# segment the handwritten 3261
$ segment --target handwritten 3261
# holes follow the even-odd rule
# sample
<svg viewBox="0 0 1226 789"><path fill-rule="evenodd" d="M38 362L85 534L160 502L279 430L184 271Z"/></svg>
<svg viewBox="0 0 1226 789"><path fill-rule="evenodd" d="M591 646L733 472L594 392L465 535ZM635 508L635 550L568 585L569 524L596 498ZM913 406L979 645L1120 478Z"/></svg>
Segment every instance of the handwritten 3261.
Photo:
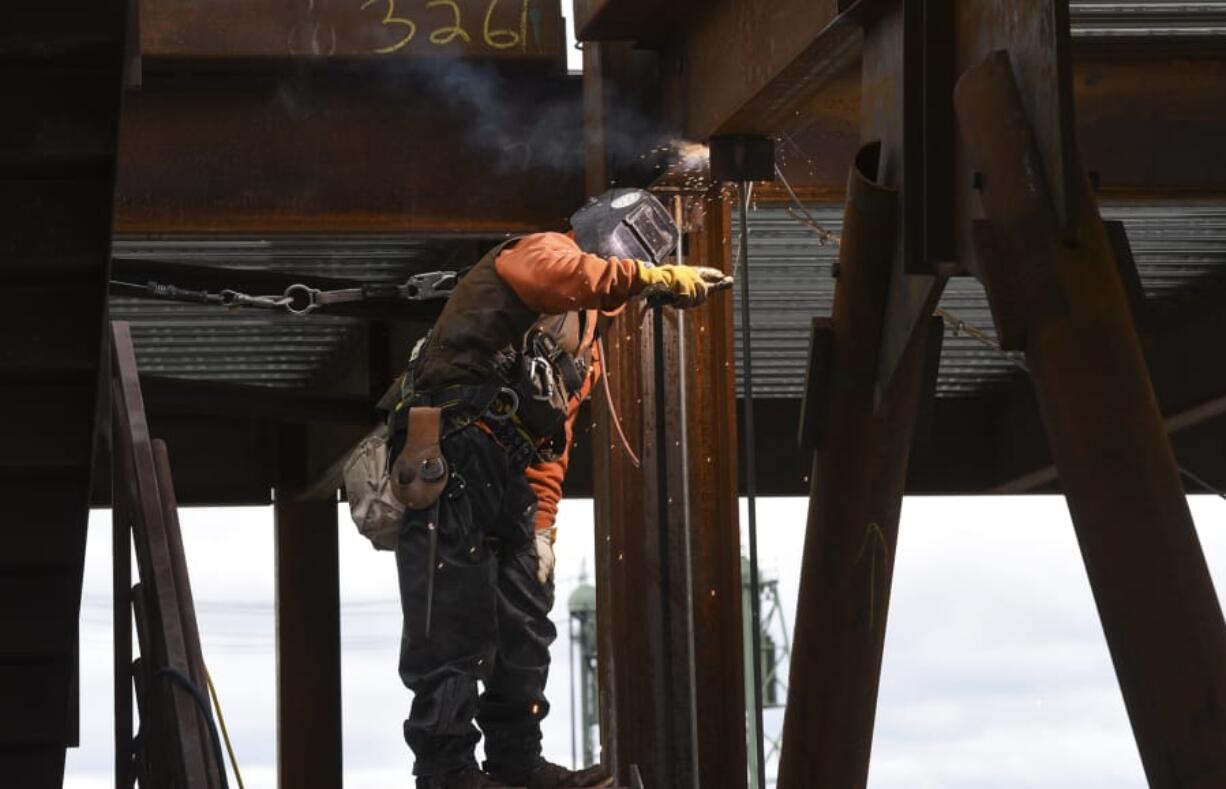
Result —
<svg viewBox="0 0 1226 789"><path fill-rule="evenodd" d="M372 49L376 54L389 54L397 52L412 42L419 32L419 19L423 25L435 24L429 35L430 43L437 46L445 46L459 40L465 43L472 43L472 35L465 26L462 10L457 0L426 0L425 11L418 15L418 20L413 19L403 9L406 0L363 0L360 9L383 9L381 24L395 40L387 45ZM488 46L499 51L519 46L526 51L528 39L529 0L520 0L519 29L495 28L492 21L500 0L490 0L486 6L481 31L482 40ZM426 12L435 15L437 19L426 19Z"/></svg>

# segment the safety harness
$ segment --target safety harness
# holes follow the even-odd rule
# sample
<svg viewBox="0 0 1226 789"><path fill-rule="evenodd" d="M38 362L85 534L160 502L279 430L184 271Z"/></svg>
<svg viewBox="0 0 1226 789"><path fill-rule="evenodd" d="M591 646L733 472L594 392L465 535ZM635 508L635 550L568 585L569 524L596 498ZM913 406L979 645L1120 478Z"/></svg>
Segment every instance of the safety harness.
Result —
<svg viewBox="0 0 1226 789"><path fill-rule="evenodd" d="M577 353L573 354L564 348L559 336L567 316L563 315L551 327L537 323L529 332L521 349L509 347L499 352L494 360L494 371L487 382L479 384L456 384L422 391L415 386L417 372L429 348L433 335L432 330L415 345L400 383L400 398L391 416L392 435L406 417L408 409L416 407L434 407L442 410L442 433L444 437L473 425L489 434L507 454L514 468L521 471L535 462L555 459L556 452L552 445L569 412L571 397L581 389L590 369L593 331L586 331Z"/></svg>

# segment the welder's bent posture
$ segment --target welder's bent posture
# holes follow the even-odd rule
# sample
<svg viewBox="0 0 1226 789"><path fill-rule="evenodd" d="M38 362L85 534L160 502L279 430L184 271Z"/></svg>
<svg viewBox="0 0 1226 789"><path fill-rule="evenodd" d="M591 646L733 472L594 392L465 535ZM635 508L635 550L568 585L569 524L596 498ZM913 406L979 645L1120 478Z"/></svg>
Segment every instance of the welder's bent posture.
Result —
<svg viewBox="0 0 1226 789"><path fill-rule="evenodd" d="M442 408L441 449L451 476L433 507L406 512L396 553L404 618L400 674L415 696L403 733L415 756L418 789L513 786L537 788L599 785L605 777L599 768L578 774L542 759L540 722L550 708L544 692L556 628L548 617L553 603L553 529L577 411L601 372L595 341L598 320L637 296L655 293L684 308L702 303L710 289L730 286L730 280L714 269L658 265L674 249L678 235L663 206L646 192L615 189L572 216L574 236L545 232L510 241L487 254L459 283L430 335L416 349L405 378L392 449L395 458L404 442L405 413L412 407ZM474 747L485 734L485 771L478 770Z"/></svg>

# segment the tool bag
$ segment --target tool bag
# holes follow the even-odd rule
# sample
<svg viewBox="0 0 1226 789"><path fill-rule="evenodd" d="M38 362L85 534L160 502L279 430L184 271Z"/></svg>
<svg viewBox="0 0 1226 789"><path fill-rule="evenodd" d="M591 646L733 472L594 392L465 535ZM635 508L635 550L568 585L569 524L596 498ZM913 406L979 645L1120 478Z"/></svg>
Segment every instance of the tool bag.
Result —
<svg viewBox="0 0 1226 789"><path fill-rule="evenodd" d="M360 533L372 542L377 550L395 550L406 506L396 496L390 473L390 463L388 442L389 428L384 423L364 438L349 456L343 467L343 480L352 517Z"/></svg>
<svg viewBox="0 0 1226 789"><path fill-rule="evenodd" d="M434 505L446 487L451 472L440 448L441 428L441 409L415 406L409 410L405 445L394 462L390 459L389 428L381 426L363 439L344 463L343 478L352 517L360 533L371 541L378 550L395 550L406 509L425 510Z"/></svg>
<svg viewBox="0 0 1226 789"><path fill-rule="evenodd" d="M395 550L405 510L407 485L399 485L398 480L393 478L393 460L390 456L390 421L380 425L363 439L346 460L342 470L344 486L352 517L360 533L372 542L376 550ZM406 374L390 387L378 404L379 409L392 412L404 406L412 387L412 374L424 348L429 343L430 332L413 347ZM410 451L411 441L406 441L405 452Z"/></svg>

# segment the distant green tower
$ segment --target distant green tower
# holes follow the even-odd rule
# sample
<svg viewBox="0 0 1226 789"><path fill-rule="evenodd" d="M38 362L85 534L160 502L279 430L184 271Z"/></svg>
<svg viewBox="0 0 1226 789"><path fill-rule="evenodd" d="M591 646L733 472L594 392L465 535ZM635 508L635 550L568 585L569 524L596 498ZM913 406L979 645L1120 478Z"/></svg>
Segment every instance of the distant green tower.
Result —
<svg viewBox="0 0 1226 789"><path fill-rule="evenodd" d="M599 707L597 657L596 590L587 580L586 569L580 573L579 584L569 597L568 604L570 616L571 656L572 761L578 769L599 763ZM575 732L576 722L580 728L582 749L581 756L576 751ZM578 706L575 701L576 689L579 695ZM576 685L576 668L578 676Z"/></svg>
<svg viewBox="0 0 1226 789"><path fill-rule="evenodd" d="M759 643L761 651L762 687L754 689L752 662L753 641L752 637L750 568L748 559L742 556L742 573L745 668L746 678L747 730L748 744L752 751L757 738L754 729L756 720L752 712L754 705L760 703L764 709L780 708L786 701L786 677L790 656L790 641L787 622L782 610L778 589L778 578L772 575L759 573L760 633ZM765 732L764 740L767 746L766 761L769 765L778 752L779 737ZM754 761L750 759L749 786L758 786ZM773 775L768 767L767 784L774 785Z"/></svg>

